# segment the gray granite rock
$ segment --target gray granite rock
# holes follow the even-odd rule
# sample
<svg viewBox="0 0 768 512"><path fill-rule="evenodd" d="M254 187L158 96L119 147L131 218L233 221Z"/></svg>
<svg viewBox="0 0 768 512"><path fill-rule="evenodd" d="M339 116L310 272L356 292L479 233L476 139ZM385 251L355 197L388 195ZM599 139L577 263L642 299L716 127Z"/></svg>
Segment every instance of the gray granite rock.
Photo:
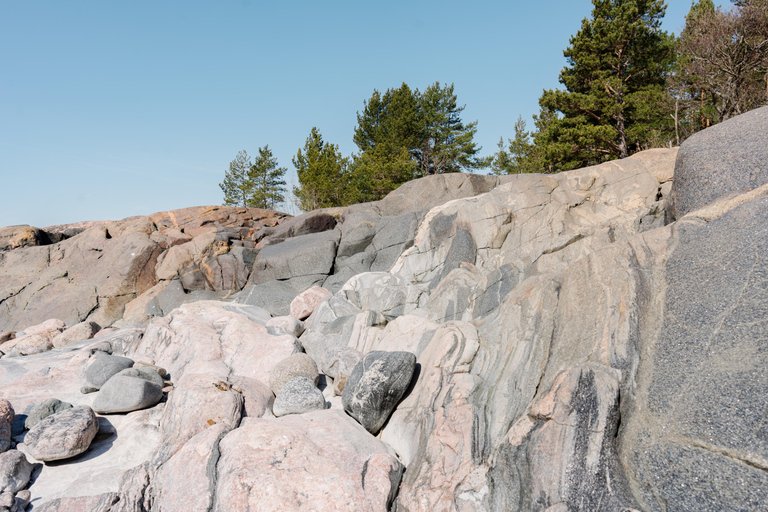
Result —
<svg viewBox="0 0 768 512"><path fill-rule="evenodd" d="M746 203L709 222L682 222L676 226L673 250L665 265L664 272L666 280L663 316L657 340L645 348L640 364L637 401L622 419L622 463L634 481L646 510L668 510L672 503L675 509L708 512L723 510L758 510L768 503L768 426L765 419L768 406L768 253L768 198L764 197Z"/></svg>
<svg viewBox="0 0 768 512"><path fill-rule="evenodd" d="M697 133L687 139L680 147L675 168L671 196L672 200L667 205L668 215L672 218L679 218L720 198L745 192L768 183L768 106L750 111Z"/></svg>
<svg viewBox="0 0 768 512"><path fill-rule="evenodd" d="M401 351L397 352L372 351L367 354L355 367L348 379L342 395L342 401L345 411L373 434L377 434L391 414L409 386L411 382L416 366L416 357L413 353Z"/></svg>
<svg viewBox="0 0 768 512"><path fill-rule="evenodd" d="M326 402L322 393L317 387L313 381L307 377L299 376L288 381L280 390L277 394L273 406L273 414L278 417L290 414L300 414L316 410L322 410L326 408Z"/></svg>
<svg viewBox="0 0 768 512"><path fill-rule="evenodd" d="M269 386L277 396L285 384L295 378L300 376L308 378L316 385L319 378L319 374L317 364L310 356L305 353L298 353L292 355L276 364L271 371L269 379Z"/></svg>
<svg viewBox="0 0 768 512"><path fill-rule="evenodd" d="M338 378L340 372L349 376L354 368L362 358L363 354L359 351L351 347L341 346L335 346L328 349L323 356L321 360L321 369L322 373L334 379Z"/></svg>
<svg viewBox="0 0 768 512"><path fill-rule="evenodd" d="M29 463L24 454L18 450L10 450L0 454L0 492L5 492L15 494L27 486L34 468L33 464Z"/></svg>
<svg viewBox="0 0 768 512"><path fill-rule="evenodd" d="M332 272L340 232L336 230L310 234L288 239L283 242L262 248L254 263L253 273L249 279L249 284L261 284L269 281L311 276L326 276Z"/></svg>
<svg viewBox="0 0 768 512"><path fill-rule="evenodd" d="M156 405L163 397L162 385L138 377L123 375L115 375L104 384L99 391L93 403L94 410L101 414L110 414L135 411Z"/></svg>
<svg viewBox="0 0 768 512"><path fill-rule="evenodd" d="M25 429L31 429L41 421L51 415L56 413L73 407L72 403L63 402L54 398L45 400L33 408L31 412L28 414L24 424Z"/></svg>
<svg viewBox="0 0 768 512"><path fill-rule="evenodd" d="M26 434L24 442L30 453L36 459L42 461L53 461L69 458L81 454L87 450L99 430L99 425L93 410L87 406L77 406L50 416L41 421Z"/></svg>
<svg viewBox="0 0 768 512"><path fill-rule="evenodd" d="M265 283L246 286L241 292L233 295L230 299L234 302L241 304L253 305L264 309L274 316L281 316L289 314L290 303L300 292L294 289L289 283L282 281L270 281Z"/></svg>
<svg viewBox="0 0 768 512"><path fill-rule="evenodd" d="M112 377L125 369L133 366L134 361L126 357L110 355L96 355L90 365L86 370L85 375L87 387L93 387L98 389Z"/></svg>
<svg viewBox="0 0 768 512"><path fill-rule="evenodd" d="M0 399L0 453L4 452L10 448L11 434L12 425L15 417L15 412L10 402L4 399Z"/></svg>

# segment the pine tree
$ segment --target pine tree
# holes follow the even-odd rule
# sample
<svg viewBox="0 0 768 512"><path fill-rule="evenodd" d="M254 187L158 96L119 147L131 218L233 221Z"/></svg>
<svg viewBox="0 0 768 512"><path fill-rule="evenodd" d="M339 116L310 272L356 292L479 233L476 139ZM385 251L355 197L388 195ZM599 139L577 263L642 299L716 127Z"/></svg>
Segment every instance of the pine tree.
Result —
<svg viewBox="0 0 768 512"><path fill-rule="evenodd" d="M423 127L422 141L416 151L419 176L450 172L459 172L463 170L471 170L489 165L489 161L480 159L476 156L480 149L473 140L477 130L477 121L464 125L460 115L466 106L457 106L457 97L454 91L454 84L442 86L437 81L420 94L420 110Z"/></svg>
<svg viewBox="0 0 768 512"><path fill-rule="evenodd" d="M268 209L274 209L277 204L284 202L285 185L284 176L287 171L285 167L278 167L278 162L267 145L258 149L259 153L249 170L248 177L252 185L252 193L247 203L249 207L254 207Z"/></svg>
<svg viewBox="0 0 768 512"><path fill-rule="evenodd" d="M526 122L520 115L514 125L515 136L514 139L508 139L508 148L504 147L503 137L498 144L499 150L493 157L491 164L491 172L498 175L505 174L515 174L522 173L541 172L535 167L534 149L530 132L526 131Z"/></svg>
<svg viewBox="0 0 768 512"><path fill-rule="evenodd" d="M673 61L673 39L661 29L661 20L666 8L663 0L594 0L591 18L584 19L578 33L570 39L570 46L563 52L569 63L560 74L559 80L566 90L545 90L539 102L544 111L557 113L555 118L548 121L546 131L536 134L537 143L552 147L541 148L552 166L564 170L591 165L615 158L622 158L649 145L649 132L656 138L671 132L671 122L667 114L664 91L666 75Z"/></svg>
<svg viewBox="0 0 768 512"><path fill-rule="evenodd" d="M230 162L228 171L226 171L224 181L219 185L224 194L224 205L229 206L240 206L247 207L252 196L254 184L249 175L250 169L252 165L251 160L246 151L239 151L234 160Z"/></svg>
<svg viewBox="0 0 768 512"><path fill-rule="evenodd" d="M313 127L305 143L303 150L299 149L292 161L296 169L299 182L299 186L294 188L294 193L299 202L302 210L307 211L319 208L342 206L349 203L349 197L347 169L347 160L341 156L338 146L323 141L322 135L317 128Z"/></svg>

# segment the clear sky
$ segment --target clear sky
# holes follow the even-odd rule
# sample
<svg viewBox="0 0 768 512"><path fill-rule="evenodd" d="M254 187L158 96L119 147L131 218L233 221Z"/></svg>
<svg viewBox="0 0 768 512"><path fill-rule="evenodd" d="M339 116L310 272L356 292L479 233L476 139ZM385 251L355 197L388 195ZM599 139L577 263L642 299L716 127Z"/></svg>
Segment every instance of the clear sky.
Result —
<svg viewBox="0 0 768 512"><path fill-rule="evenodd" d="M229 163L240 149L254 155L259 147L268 144L293 183L297 180L291 161L314 125L347 156L357 150L352 140L357 113L374 91L406 84L421 89L436 81L454 84L465 122L478 120L477 140L486 156L495 152L499 136L509 137L518 114L529 120L538 110L537 101L543 89L558 87L557 76L565 64L562 52L592 7L590 0L489 1L318 1L266 2L253 0L185 1L0 0L0 226L19 224L44 226L88 220L114 219L195 205L222 204L221 182ZM669 0L663 28L679 34L692 1Z"/></svg>

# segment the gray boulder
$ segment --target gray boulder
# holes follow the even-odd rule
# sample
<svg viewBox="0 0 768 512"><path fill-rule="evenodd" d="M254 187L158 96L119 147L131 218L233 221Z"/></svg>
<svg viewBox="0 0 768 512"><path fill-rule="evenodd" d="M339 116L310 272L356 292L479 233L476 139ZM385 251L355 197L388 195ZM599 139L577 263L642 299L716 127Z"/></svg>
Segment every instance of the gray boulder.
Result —
<svg viewBox="0 0 768 512"><path fill-rule="evenodd" d="M11 432L12 426L15 416L15 412L10 402L4 399L0 399L0 453L4 452L10 448Z"/></svg>
<svg viewBox="0 0 768 512"><path fill-rule="evenodd" d="M26 434L24 442L32 456L36 459L42 461L51 461L65 459L81 454L87 450L99 430L99 425L93 410L87 406L77 406L52 415L42 420Z"/></svg>
<svg viewBox="0 0 768 512"><path fill-rule="evenodd" d="M262 248L254 263L253 273L249 279L249 284L260 284L274 280L282 280L300 277L317 277L322 280L332 271L340 234L337 230L311 234L288 239L283 242Z"/></svg>
<svg viewBox="0 0 768 512"><path fill-rule="evenodd" d="M41 421L51 415L73 407L72 403L63 402L54 398L45 400L33 408L31 412L28 414L24 424L25 429L31 429Z"/></svg>
<svg viewBox="0 0 768 512"><path fill-rule="evenodd" d="M278 417L290 414L300 414L316 410L322 410L326 408L326 402L322 392L318 389L313 381L306 377L300 376L294 378L289 381L281 388L274 401L273 406L273 414Z"/></svg>
<svg viewBox="0 0 768 512"><path fill-rule="evenodd" d="M138 377L123 375L115 375L101 387L93 404L94 410L101 414L110 414L134 411L154 406L163 398L162 385Z"/></svg>
<svg viewBox="0 0 768 512"><path fill-rule="evenodd" d="M85 373L86 381L86 387L92 387L98 389L111 378L123 370L134 366L134 361L125 357L110 355L96 355Z"/></svg>
<svg viewBox="0 0 768 512"><path fill-rule="evenodd" d="M15 494L27 486L34 468L33 464L29 463L24 454L18 450L10 450L0 454L0 492L5 492Z"/></svg>
<svg viewBox="0 0 768 512"><path fill-rule="evenodd" d="M355 367L348 379L342 395L342 403L346 412L355 419L370 432L375 435L379 432L410 385L416 366L416 356L409 352L395 352L373 351L367 354Z"/></svg>
<svg viewBox="0 0 768 512"><path fill-rule="evenodd" d="M241 292L233 295L230 299L234 302L241 304L256 306L265 310L274 316L281 316L289 314L289 307L291 302L302 290L297 291L288 281L270 281L265 283L246 286Z"/></svg>
<svg viewBox="0 0 768 512"><path fill-rule="evenodd" d="M768 105L738 116L695 134L686 140L680 147L675 168L670 201L667 206L668 217L679 218L720 198L743 193L768 183Z"/></svg>
<svg viewBox="0 0 768 512"><path fill-rule="evenodd" d="M310 356L305 353L298 353L292 355L276 364L271 371L269 381L269 386L277 396L285 384L295 378L301 376L310 379L315 385L318 383L319 375L317 364Z"/></svg>

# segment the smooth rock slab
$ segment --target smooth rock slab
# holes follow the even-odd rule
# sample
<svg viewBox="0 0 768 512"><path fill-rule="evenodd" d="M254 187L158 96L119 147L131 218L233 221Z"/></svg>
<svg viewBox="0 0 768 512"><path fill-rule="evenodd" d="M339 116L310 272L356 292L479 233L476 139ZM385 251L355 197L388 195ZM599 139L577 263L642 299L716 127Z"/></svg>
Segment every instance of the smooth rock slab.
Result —
<svg viewBox="0 0 768 512"><path fill-rule="evenodd" d="M262 512L283 511L386 511L392 501L402 474L403 468L391 449L370 435L341 411L325 410L273 419L248 420L239 428L229 433L219 444L221 456L217 465L216 501L212 510L216 512L254 510Z"/></svg>
<svg viewBox="0 0 768 512"><path fill-rule="evenodd" d="M270 375L269 382L270 387L277 396L284 385L293 378L301 376L309 378L316 385L319 378L319 374L316 362L311 357L304 353L298 353L292 355L276 364L272 370Z"/></svg>
<svg viewBox="0 0 768 512"><path fill-rule="evenodd" d="M134 411L154 406L162 399L163 393L161 385L142 378L117 374L104 384L99 391L93 404L94 410L101 414L110 414Z"/></svg>
<svg viewBox="0 0 768 512"><path fill-rule="evenodd" d="M17 493L25 487L29 481L34 465L28 462L24 454L18 450L10 450L0 454L0 492Z"/></svg>
<svg viewBox="0 0 768 512"><path fill-rule="evenodd" d="M88 386L99 389L111 378L121 371L134 365L134 361L126 357L107 355L101 355L94 358L92 362L85 372L86 382Z"/></svg>
<svg viewBox="0 0 768 512"><path fill-rule="evenodd" d="M291 414L300 414L316 410L322 410L326 409L326 402L322 393L316 386L313 381L306 377L300 376L292 379L285 384L276 396L273 406L273 413L275 417L279 417Z"/></svg>
<svg viewBox="0 0 768 512"><path fill-rule="evenodd" d="M9 401L4 399L0 399L0 453L4 452L10 448L11 429L15 415L14 409Z"/></svg>
<svg viewBox="0 0 768 512"><path fill-rule="evenodd" d="M416 356L409 352L393 352L371 351L356 366L347 380L342 396L342 401L345 411L374 435L378 433L408 388L414 373L416 362Z"/></svg>
<svg viewBox="0 0 768 512"><path fill-rule="evenodd" d="M31 429L41 421L46 418L56 413L73 407L72 403L63 402L54 398L44 400L44 401L39 404L28 414L24 424L25 429Z"/></svg>
<svg viewBox="0 0 768 512"><path fill-rule="evenodd" d="M329 290L318 286L314 286L299 295L290 303L290 316L298 319L303 320L310 316L316 307L324 300L332 294Z"/></svg>
<svg viewBox="0 0 768 512"><path fill-rule="evenodd" d="M25 437L24 442L30 453L38 461L51 461L69 458L85 452L89 447L99 429L99 425L93 410L87 406L78 406L47 417L30 430Z"/></svg>

